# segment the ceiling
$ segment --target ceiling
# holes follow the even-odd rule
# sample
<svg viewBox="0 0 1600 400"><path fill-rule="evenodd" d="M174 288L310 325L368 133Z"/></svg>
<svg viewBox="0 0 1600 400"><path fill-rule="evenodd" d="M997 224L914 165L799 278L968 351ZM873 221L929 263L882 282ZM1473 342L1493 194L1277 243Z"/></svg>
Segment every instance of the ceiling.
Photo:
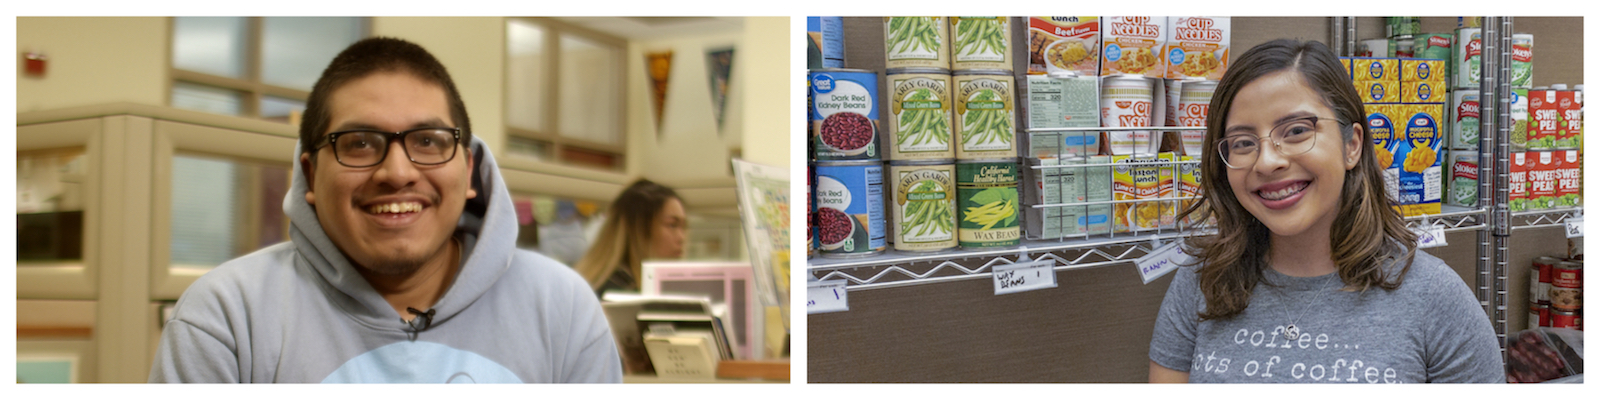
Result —
<svg viewBox="0 0 1600 400"><path fill-rule="evenodd" d="M678 36L699 35L740 32L743 28L743 17L558 17L557 20L630 40L660 39Z"/></svg>

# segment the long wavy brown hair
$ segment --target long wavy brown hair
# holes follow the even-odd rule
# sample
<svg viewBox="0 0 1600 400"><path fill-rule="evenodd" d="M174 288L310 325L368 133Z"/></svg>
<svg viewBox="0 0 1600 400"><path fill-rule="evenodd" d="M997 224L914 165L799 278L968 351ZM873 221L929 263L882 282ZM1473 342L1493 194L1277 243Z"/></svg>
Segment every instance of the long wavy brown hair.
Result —
<svg viewBox="0 0 1600 400"><path fill-rule="evenodd" d="M625 268L637 282L642 276L642 261L650 256L652 224L669 199L681 199L673 189L645 179L639 179L626 188L609 207L606 218L596 239L582 259L574 267L590 284L592 289L599 290L618 268ZM628 289L639 290L635 287Z"/></svg>
<svg viewBox="0 0 1600 400"><path fill-rule="evenodd" d="M1199 315L1201 320L1231 318L1247 308L1254 287L1263 280L1270 252L1270 230L1241 205L1231 190L1226 169L1217 151L1205 151L1201 163L1203 197L1184 210L1182 219L1194 213L1199 221L1215 218L1217 234L1191 237L1186 241L1186 252L1193 255L1198 266L1199 284L1207 306ZM1364 149L1356 167L1346 171L1336 216L1330 234L1332 257L1346 291L1364 291L1375 286L1388 290L1399 288L1416 252L1416 235L1408 230L1384 189L1383 170L1370 149ZM1204 149L1217 149L1235 96L1246 85L1263 76L1279 71L1295 70L1337 116L1344 144L1356 133L1355 124L1361 124L1362 143L1372 143L1364 109L1348 72L1329 48L1320 42L1279 39L1249 49L1236 60L1217 85L1209 106ZM1397 271L1388 274L1385 267L1398 261L1404 265Z"/></svg>

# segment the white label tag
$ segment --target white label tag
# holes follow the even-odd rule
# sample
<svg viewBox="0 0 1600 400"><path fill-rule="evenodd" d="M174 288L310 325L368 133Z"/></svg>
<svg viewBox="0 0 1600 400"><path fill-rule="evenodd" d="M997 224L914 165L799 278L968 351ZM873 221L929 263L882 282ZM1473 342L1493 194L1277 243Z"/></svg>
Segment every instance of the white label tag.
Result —
<svg viewBox="0 0 1600 400"><path fill-rule="evenodd" d="M1442 226L1429 226L1427 227L1421 227L1411 228L1412 232L1418 236L1417 241L1417 248L1428 248L1446 246L1447 242L1445 238L1444 229Z"/></svg>
<svg viewBox="0 0 1600 400"><path fill-rule="evenodd" d="M1054 260L1043 260L1026 263L1014 264L994 267L993 275L996 295L1008 294L1057 287L1054 269L1055 265Z"/></svg>
<svg viewBox="0 0 1600 400"><path fill-rule="evenodd" d="M1148 254L1135 260L1135 264L1145 284L1177 269L1180 264L1186 264L1191 262L1191 257L1184 253L1177 240L1172 243L1161 247Z"/></svg>
<svg viewBox="0 0 1600 400"><path fill-rule="evenodd" d="M807 301L807 314L849 311L846 285L846 281L839 280L808 282Z"/></svg>
<svg viewBox="0 0 1600 400"><path fill-rule="evenodd" d="M1566 237L1569 238L1574 238L1583 237L1584 235L1583 216L1576 217L1565 219Z"/></svg>

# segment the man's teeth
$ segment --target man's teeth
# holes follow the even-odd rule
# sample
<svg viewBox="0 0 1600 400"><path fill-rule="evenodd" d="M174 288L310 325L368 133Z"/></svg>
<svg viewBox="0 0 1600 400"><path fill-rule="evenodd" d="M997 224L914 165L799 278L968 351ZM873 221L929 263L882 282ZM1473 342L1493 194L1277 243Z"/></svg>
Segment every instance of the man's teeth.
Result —
<svg viewBox="0 0 1600 400"><path fill-rule="evenodd" d="M1260 196L1269 200L1279 200L1290 196L1305 188L1305 183L1293 185L1273 192L1262 191Z"/></svg>
<svg viewBox="0 0 1600 400"><path fill-rule="evenodd" d="M422 206L420 203L409 202L405 203L395 203L374 205L369 207L368 211L372 213L398 213L421 212Z"/></svg>

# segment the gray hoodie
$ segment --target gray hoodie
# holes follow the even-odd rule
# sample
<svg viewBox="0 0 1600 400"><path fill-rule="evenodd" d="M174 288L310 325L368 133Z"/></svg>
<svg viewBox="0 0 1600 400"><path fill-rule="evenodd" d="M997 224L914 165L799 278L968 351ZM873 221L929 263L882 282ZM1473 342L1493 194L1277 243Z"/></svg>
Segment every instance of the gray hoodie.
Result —
<svg viewBox="0 0 1600 400"><path fill-rule="evenodd" d="M326 235L305 195L308 186L298 162L282 208L291 221L291 240L227 262L201 277L183 293L164 329L149 379L153 382L434 382L442 383L537 382L621 382L620 360L601 306L583 279L569 268L540 254L514 248L518 221L496 164L480 139L472 139L477 168L472 177L473 188L488 195L468 200L454 235L462 241L464 262L454 282L434 306L431 326L416 332L362 277Z"/></svg>

